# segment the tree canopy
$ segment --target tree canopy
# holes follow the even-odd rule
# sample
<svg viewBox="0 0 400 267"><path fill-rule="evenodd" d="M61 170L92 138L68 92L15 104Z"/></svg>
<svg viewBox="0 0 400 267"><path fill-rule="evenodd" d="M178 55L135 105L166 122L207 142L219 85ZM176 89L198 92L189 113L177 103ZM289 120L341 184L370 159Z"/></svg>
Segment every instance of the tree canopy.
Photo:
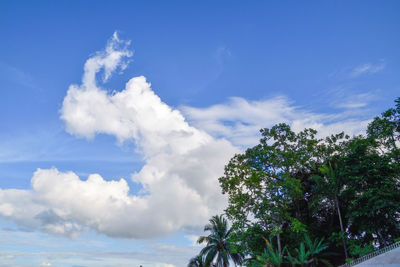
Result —
<svg viewBox="0 0 400 267"><path fill-rule="evenodd" d="M318 257L307 263L305 257L313 254L311 246L314 241L322 247L321 239L327 241L322 245L326 255L322 261L336 265L369 252L378 247L386 246L394 242L400 235L400 98L397 98L395 107L384 112L370 123L365 136L361 135L350 137L342 132L325 138L317 138L317 130L307 129L296 133L286 124L282 123L269 128L260 129L262 137L258 145L247 149L244 153L235 155L226 165L224 174L219 180L222 192L228 195L229 203L225 211L232 224L231 240L236 240L240 250L247 258L248 265L255 264L272 259L271 267L288 264L311 265L318 261ZM265 240L270 240L267 247ZM282 264L276 264L280 259Z"/></svg>

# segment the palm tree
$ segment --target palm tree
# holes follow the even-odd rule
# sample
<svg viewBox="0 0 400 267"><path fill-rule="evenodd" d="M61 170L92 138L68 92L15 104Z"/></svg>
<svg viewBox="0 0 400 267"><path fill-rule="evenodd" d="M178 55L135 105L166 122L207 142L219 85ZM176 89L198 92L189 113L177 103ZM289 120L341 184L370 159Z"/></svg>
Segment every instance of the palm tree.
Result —
<svg viewBox="0 0 400 267"><path fill-rule="evenodd" d="M188 263L187 267L206 267L206 265L202 256L200 255L198 255L190 259L189 263Z"/></svg>
<svg viewBox="0 0 400 267"><path fill-rule="evenodd" d="M199 244L206 243L206 247L201 250L200 254L205 260L207 266L211 264L215 260L214 266L219 267L228 267L231 260L235 265L240 264L243 258L242 254L234 251L233 247L235 243L230 239L230 235L232 231L232 228L229 228L227 220L222 216L215 215L210 219L208 224L204 227L204 231L210 231L210 234L207 236L203 236L199 237L198 242Z"/></svg>

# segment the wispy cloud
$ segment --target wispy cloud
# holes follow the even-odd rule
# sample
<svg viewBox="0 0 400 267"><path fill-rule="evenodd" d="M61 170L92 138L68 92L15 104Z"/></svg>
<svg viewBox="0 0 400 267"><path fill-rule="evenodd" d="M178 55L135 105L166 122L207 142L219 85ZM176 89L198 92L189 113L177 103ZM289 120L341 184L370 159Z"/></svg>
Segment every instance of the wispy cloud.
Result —
<svg viewBox="0 0 400 267"><path fill-rule="evenodd" d="M21 85L25 87L34 89L38 89L38 87L35 82L33 76L29 73L16 67L0 61L0 72L4 73L5 78L10 80L14 83Z"/></svg>
<svg viewBox="0 0 400 267"><path fill-rule="evenodd" d="M383 61L380 62L375 64L371 63L368 63L362 64L356 67L351 71L350 76L354 78L359 76L369 74L373 74L382 71L385 67L385 62Z"/></svg>
<svg viewBox="0 0 400 267"><path fill-rule="evenodd" d="M324 98L328 100L330 106L336 109L339 109L351 111L355 115L361 115L357 112L360 110L365 111L364 108L368 108L373 102L379 99L379 89L361 92L360 90L356 90L353 86L340 85L332 88L326 91L323 95Z"/></svg>
<svg viewBox="0 0 400 267"><path fill-rule="evenodd" d="M341 100L341 101L336 103L336 106L340 108L349 109L354 109L366 107L375 97L375 95L371 93L359 93L361 94L356 94L347 96L346 98Z"/></svg>
<svg viewBox="0 0 400 267"><path fill-rule="evenodd" d="M278 123L289 123L295 131L299 131L305 128L313 128L319 131L321 137L337 132L344 131L350 134L359 134L364 130L369 121L367 120L361 120L351 111L347 109L350 108L352 103L348 103L345 111L336 114L320 113L316 113L301 107L295 105L286 97L280 96L278 97L256 101L249 101L245 99L237 97L232 98L226 103L214 105L210 107L200 108L185 106L181 107L182 111L192 124L198 128L206 131L216 137L222 137L226 138L236 145L242 147L252 146L258 143L260 137L259 132L260 128L271 127Z"/></svg>

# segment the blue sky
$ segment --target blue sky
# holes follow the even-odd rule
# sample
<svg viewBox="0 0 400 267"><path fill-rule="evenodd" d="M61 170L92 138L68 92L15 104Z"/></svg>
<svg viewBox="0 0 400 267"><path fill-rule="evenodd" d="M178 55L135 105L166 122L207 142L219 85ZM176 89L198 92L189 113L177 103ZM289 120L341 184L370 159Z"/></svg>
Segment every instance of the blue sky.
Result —
<svg viewBox="0 0 400 267"><path fill-rule="evenodd" d="M184 266L188 259L200 250L192 243L210 216L222 211L227 200L219 192L217 177L222 174L224 165L233 154L257 143L259 129L283 122L290 123L295 130L311 127L318 129L321 136L343 130L350 134L362 133L370 119L391 106L400 91L400 52L399 18L400 5L398 1L152 1L1 1L0 6L0 79L1 83L0 98L0 266L108 266L118 264L122 266Z"/></svg>

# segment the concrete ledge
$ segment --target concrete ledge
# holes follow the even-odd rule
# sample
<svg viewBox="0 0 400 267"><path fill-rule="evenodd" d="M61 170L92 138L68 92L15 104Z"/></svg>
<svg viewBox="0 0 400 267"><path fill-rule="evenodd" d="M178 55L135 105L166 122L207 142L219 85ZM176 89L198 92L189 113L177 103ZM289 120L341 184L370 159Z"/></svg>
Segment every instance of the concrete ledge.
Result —
<svg viewBox="0 0 400 267"><path fill-rule="evenodd" d="M380 267L386 267L390 266L394 267L395 266L400 267L400 247L394 249L383 254L379 255L364 262L363 262L353 266L358 267L365 267L369 266L369 267L373 266Z"/></svg>

